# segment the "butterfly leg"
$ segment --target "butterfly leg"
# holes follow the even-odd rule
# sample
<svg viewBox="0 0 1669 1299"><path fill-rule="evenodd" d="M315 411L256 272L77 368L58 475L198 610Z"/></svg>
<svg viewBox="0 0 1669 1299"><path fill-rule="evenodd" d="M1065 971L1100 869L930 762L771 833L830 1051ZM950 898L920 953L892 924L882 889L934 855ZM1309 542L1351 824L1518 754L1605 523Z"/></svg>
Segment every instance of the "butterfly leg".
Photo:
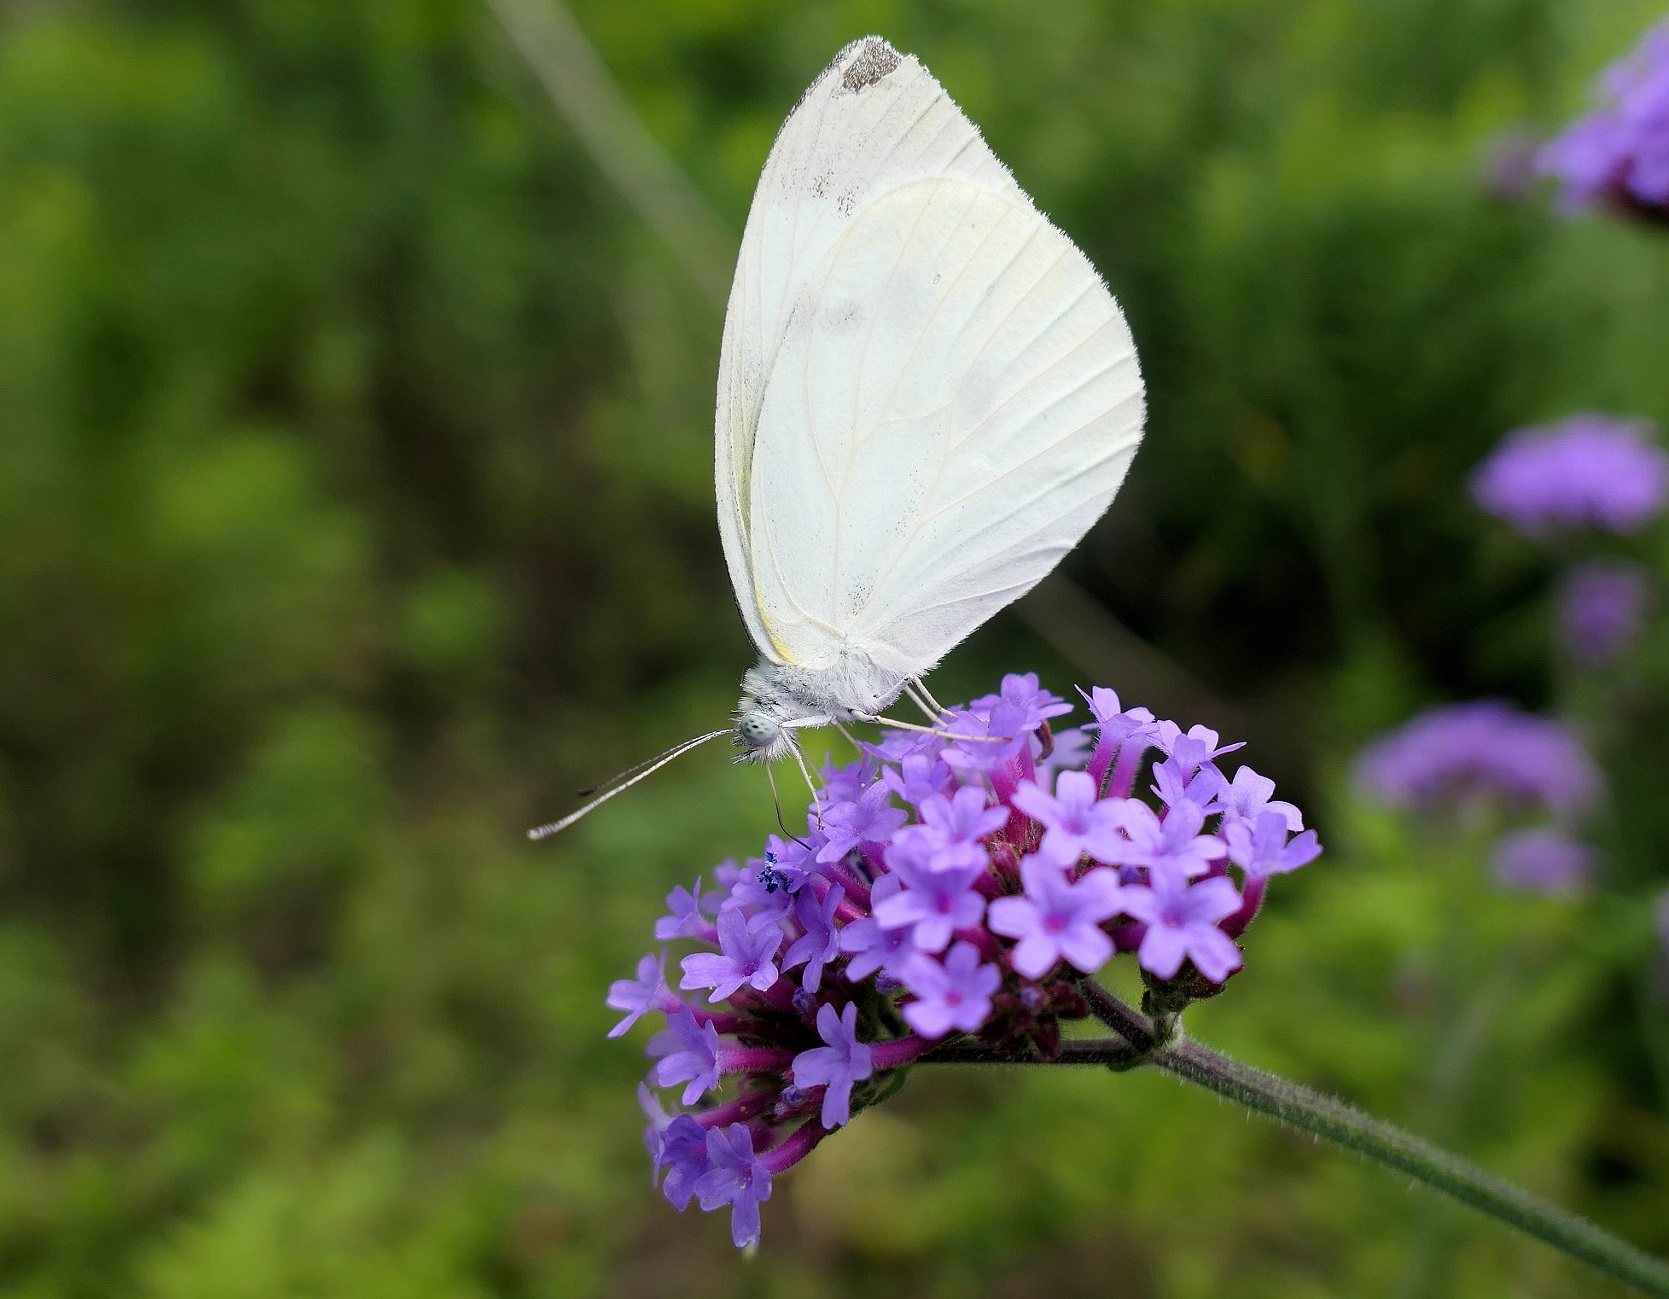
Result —
<svg viewBox="0 0 1669 1299"><path fill-rule="evenodd" d="M920 678L907 678L906 690L912 692L912 697L928 714L931 720L936 720L950 711L937 701Z"/></svg>
<svg viewBox="0 0 1669 1299"><path fill-rule="evenodd" d="M880 716L854 713L856 719L870 724L918 733L927 734L946 739L1004 743L1013 737L1003 736L977 735L949 731L933 727Z"/></svg>

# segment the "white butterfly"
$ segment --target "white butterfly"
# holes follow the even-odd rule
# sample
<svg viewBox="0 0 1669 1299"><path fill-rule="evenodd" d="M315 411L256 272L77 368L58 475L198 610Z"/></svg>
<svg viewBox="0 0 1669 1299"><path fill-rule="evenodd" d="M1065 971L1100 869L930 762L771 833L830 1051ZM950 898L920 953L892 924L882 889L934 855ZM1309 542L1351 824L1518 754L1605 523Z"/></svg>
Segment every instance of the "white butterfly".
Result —
<svg viewBox="0 0 1669 1299"><path fill-rule="evenodd" d="M751 761L798 755L797 729L872 720L980 624L1039 582L1109 506L1140 442L1144 392L1131 336L1118 306L1085 256L1043 216L920 61L872 35L845 47L794 106L771 148L749 213L726 317L718 380L715 465L719 524L737 602L762 661L747 672L733 726L687 741L630 773L581 812L530 833L543 838L696 745L728 733Z"/></svg>

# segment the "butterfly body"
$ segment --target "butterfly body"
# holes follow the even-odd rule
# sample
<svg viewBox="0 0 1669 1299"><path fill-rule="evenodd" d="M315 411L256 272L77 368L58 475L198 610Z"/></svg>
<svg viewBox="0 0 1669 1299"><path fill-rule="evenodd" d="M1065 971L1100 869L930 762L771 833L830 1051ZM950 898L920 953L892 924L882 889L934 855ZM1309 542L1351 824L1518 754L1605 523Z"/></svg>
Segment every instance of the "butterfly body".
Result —
<svg viewBox="0 0 1669 1299"><path fill-rule="evenodd" d="M769 762L791 754L794 730L872 718L901 694L906 678L878 667L861 649L848 648L830 668L812 669L764 660L743 675L743 695L736 708L733 741L740 751L739 760Z"/></svg>

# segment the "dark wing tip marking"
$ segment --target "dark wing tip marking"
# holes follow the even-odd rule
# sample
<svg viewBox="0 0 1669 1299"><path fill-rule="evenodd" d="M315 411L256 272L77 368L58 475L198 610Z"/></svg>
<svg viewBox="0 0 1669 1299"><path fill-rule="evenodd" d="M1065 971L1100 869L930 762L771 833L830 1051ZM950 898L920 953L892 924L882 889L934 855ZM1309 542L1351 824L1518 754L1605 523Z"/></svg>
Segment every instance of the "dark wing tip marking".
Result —
<svg viewBox="0 0 1669 1299"><path fill-rule="evenodd" d="M902 57L883 37L872 36L855 43L859 46L857 55L845 68L842 75L842 85L845 90L855 93L882 80L899 66Z"/></svg>

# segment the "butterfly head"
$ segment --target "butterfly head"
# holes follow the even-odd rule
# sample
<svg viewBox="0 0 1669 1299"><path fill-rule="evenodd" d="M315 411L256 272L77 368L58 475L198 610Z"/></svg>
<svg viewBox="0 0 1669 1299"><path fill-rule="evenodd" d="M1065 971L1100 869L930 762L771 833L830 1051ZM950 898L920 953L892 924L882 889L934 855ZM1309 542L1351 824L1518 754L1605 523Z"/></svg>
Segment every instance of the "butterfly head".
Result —
<svg viewBox="0 0 1669 1299"><path fill-rule="evenodd" d="M734 741L748 759L767 760L777 755L789 743L780 723L769 714L756 708L738 713L734 727Z"/></svg>

